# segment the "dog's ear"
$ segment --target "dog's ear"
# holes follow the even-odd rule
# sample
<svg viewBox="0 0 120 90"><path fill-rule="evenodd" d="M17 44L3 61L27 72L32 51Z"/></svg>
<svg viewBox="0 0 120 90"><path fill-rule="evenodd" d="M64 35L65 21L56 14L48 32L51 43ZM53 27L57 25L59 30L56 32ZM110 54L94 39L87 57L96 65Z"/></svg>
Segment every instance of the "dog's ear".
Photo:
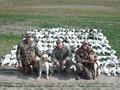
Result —
<svg viewBox="0 0 120 90"><path fill-rule="evenodd" d="M44 61L48 61L48 55L47 54L43 54L42 57L43 62Z"/></svg>

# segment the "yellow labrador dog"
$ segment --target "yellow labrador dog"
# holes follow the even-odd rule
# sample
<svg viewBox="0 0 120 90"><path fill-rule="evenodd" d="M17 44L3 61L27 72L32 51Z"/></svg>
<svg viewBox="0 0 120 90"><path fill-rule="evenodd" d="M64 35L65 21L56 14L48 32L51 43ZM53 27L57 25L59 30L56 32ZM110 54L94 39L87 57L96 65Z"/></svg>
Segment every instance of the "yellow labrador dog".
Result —
<svg viewBox="0 0 120 90"><path fill-rule="evenodd" d="M97 61L97 56L95 52L93 51L91 51L88 57L89 61L90 62L94 63L94 68L95 74L95 78L98 77L98 66L99 68Z"/></svg>
<svg viewBox="0 0 120 90"><path fill-rule="evenodd" d="M49 58L48 54L43 54L41 58L37 57L37 60L39 60L39 75L37 79L39 80L40 79L42 75L42 71L46 71L46 79L49 79L49 71L51 66L52 68L52 63L49 63Z"/></svg>

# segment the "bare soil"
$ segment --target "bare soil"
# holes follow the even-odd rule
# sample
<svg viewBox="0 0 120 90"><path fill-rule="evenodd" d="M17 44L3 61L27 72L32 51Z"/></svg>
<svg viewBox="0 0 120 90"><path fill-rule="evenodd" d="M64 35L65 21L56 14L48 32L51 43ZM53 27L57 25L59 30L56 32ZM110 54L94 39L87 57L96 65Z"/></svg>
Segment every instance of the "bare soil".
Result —
<svg viewBox="0 0 120 90"><path fill-rule="evenodd" d="M87 80L81 79L79 80L75 80L74 76L76 76L73 74L66 75L62 74L56 74L52 76L51 76L49 80L46 80L44 77L44 73L43 76L40 80L35 79L38 77L33 73L31 74L33 75L24 75L24 74L13 67L10 67L8 70L8 67L6 68L1 67L0 72L0 90L19 90L17 89L21 90L25 89L26 90L57 90L55 89L60 90L120 90L120 77L118 76L110 76L110 77L103 75L99 76L97 79L93 80Z"/></svg>

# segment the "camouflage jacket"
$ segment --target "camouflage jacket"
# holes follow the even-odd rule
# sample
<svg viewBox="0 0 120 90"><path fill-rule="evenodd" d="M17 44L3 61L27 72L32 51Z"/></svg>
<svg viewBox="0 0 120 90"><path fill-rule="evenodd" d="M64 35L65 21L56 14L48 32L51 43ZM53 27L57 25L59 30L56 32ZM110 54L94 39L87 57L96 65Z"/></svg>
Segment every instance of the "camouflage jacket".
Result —
<svg viewBox="0 0 120 90"><path fill-rule="evenodd" d="M88 58L89 60L89 55L92 50L86 49L85 51L82 47L80 48L76 51L75 58L77 62L85 62L89 61Z"/></svg>
<svg viewBox="0 0 120 90"><path fill-rule="evenodd" d="M52 56L53 60L57 60L61 61L66 59L67 60L72 60L72 54L70 49L66 46L64 46L63 49L58 49L60 48L55 47L52 53Z"/></svg>
<svg viewBox="0 0 120 90"><path fill-rule="evenodd" d="M34 58L34 54L35 55L41 56L41 53L36 46L36 43L34 41L30 43L25 43L25 41L22 41L22 42L18 44L18 45L16 54L17 58L19 64L20 62L26 65L28 64L32 64L31 63Z"/></svg>

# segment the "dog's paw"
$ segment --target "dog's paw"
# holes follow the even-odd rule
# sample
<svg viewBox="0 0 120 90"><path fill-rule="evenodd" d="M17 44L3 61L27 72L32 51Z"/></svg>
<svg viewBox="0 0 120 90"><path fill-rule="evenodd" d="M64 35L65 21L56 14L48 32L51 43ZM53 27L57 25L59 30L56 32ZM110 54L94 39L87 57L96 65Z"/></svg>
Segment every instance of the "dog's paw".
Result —
<svg viewBox="0 0 120 90"><path fill-rule="evenodd" d="M42 78L38 77L37 80L40 80Z"/></svg>
<svg viewBox="0 0 120 90"><path fill-rule="evenodd" d="M46 78L48 81L49 77L49 76L47 76Z"/></svg>

